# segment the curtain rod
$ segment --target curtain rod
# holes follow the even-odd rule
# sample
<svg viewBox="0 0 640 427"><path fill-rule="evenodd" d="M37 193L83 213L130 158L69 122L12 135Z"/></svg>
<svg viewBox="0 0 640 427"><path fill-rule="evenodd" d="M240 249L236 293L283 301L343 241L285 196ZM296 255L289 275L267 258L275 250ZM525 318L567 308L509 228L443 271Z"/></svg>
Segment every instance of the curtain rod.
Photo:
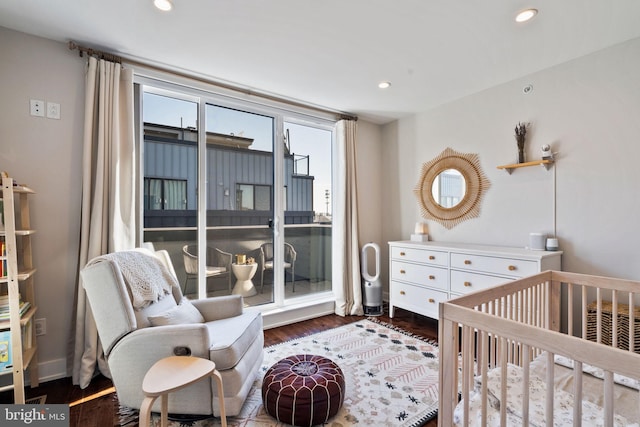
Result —
<svg viewBox="0 0 640 427"><path fill-rule="evenodd" d="M357 121L359 117L336 111L291 100L241 87L212 80L187 73L168 69L152 64L129 58L125 58L111 53L79 45L73 41L69 41L68 46L69 50L78 50L80 58L84 54L117 63L122 64L123 61L132 65L142 66L157 71L174 74L180 77L200 81L198 82L209 84L220 88L237 92L250 96L254 96L268 100L303 108L336 115L338 119L352 120Z"/></svg>
<svg viewBox="0 0 640 427"><path fill-rule="evenodd" d="M122 57L106 52L78 45L74 41L69 41L68 46L70 50L78 50L80 58L86 53L89 56L94 56L99 59L103 59L121 64L122 62Z"/></svg>

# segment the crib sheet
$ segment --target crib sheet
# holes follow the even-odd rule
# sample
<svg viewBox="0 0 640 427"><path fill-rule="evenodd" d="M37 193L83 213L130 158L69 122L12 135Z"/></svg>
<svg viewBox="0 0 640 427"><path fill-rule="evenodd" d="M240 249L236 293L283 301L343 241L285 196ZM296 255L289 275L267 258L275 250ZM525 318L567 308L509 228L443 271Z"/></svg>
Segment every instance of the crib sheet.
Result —
<svg viewBox="0 0 640 427"><path fill-rule="evenodd" d="M470 419L469 426L500 426L501 368L490 369L487 375L488 402L487 409L487 424L483 423L481 417L481 377L476 378L474 391L470 393L469 403L470 409ZM556 358L556 364L554 368L555 380L554 403L554 426L573 425L573 372L568 359ZM615 413L614 426L640 427L640 399L636 381L618 377L614 389ZM543 354L530 363L529 400L530 426L545 426L546 370L546 355ZM603 426L603 380L593 375L583 375L583 406L582 410L583 426ZM523 371L521 367L511 364L507 364L507 400L506 413L508 426L522 426L522 391ZM460 402L453 413L456 427L462 425L462 402ZM582 370L589 372L589 367Z"/></svg>

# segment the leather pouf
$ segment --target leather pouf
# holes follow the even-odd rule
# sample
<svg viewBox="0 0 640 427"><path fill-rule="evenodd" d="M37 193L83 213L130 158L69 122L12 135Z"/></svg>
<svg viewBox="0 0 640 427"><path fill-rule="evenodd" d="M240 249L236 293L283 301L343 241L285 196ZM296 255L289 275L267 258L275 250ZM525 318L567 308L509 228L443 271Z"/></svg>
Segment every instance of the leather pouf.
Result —
<svg viewBox="0 0 640 427"><path fill-rule="evenodd" d="M339 366L326 357L305 354L287 357L277 362L269 368L264 377L262 387L262 397L266 412L281 422L297 426L311 426L324 423L338 412L343 403L345 394L345 385L344 376Z"/></svg>

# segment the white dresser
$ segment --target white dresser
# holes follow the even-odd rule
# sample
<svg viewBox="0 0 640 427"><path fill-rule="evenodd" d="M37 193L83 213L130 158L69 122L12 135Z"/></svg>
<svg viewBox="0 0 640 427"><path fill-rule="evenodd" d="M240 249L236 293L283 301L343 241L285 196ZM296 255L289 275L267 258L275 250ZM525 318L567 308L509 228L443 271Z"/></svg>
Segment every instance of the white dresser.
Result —
<svg viewBox="0 0 640 427"><path fill-rule="evenodd" d="M390 242L389 271L390 280L389 293L389 316L393 317L395 306L436 319L439 314L439 302L470 292L501 284L508 281L548 270L561 270L561 251L536 251L520 248L452 243L401 241Z"/></svg>

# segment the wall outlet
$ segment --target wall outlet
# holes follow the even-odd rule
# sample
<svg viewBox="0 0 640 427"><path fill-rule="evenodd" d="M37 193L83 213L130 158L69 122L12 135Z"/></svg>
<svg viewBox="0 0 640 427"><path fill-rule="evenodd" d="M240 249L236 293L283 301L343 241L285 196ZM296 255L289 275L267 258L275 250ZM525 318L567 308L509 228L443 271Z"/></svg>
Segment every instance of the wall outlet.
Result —
<svg viewBox="0 0 640 427"><path fill-rule="evenodd" d="M54 119L60 119L60 104L58 103L51 102L47 102L47 118Z"/></svg>
<svg viewBox="0 0 640 427"><path fill-rule="evenodd" d="M40 100L31 99L30 102L30 114L33 116L44 117L44 101Z"/></svg>
<svg viewBox="0 0 640 427"><path fill-rule="evenodd" d="M45 335L46 333L46 318L41 318L39 319L35 319L34 323L35 327L35 335L38 336Z"/></svg>

